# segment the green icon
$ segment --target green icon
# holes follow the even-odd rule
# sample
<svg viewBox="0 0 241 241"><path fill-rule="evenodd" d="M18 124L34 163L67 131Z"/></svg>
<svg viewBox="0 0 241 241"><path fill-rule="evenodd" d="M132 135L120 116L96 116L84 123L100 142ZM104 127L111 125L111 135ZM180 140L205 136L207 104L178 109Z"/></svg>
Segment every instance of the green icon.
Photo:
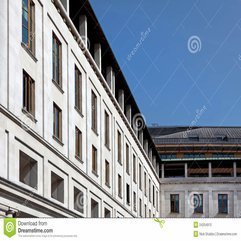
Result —
<svg viewBox="0 0 241 241"><path fill-rule="evenodd" d="M16 234L16 219L12 218L5 218L4 221L4 234L10 238Z"/></svg>
<svg viewBox="0 0 241 241"><path fill-rule="evenodd" d="M198 222L195 221L194 224L194 228L198 228Z"/></svg>
<svg viewBox="0 0 241 241"><path fill-rule="evenodd" d="M198 237L198 231L194 231L194 237Z"/></svg>
<svg viewBox="0 0 241 241"><path fill-rule="evenodd" d="M155 218L154 221L158 223L159 223L161 229L162 227L163 229L164 223L165 225L165 220L159 219L160 218Z"/></svg>

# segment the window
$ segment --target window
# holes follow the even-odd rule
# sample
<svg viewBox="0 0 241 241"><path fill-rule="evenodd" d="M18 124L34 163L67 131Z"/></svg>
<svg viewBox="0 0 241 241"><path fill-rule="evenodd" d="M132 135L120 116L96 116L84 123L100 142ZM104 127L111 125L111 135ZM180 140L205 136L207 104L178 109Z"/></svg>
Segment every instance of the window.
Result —
<svg viewBox="0 0 241 241"><path fill-rule="evenodd" d="M62 87L62 62L61 64L62 56L62 49L61 44L57 37L53 33L52 54L52 72L53 70L52 77L54 82L58 84L58 86Z"/></svg>
<svg viewBox="0 0 241 241"><path fill-rule="evenodd" d="M130 188L129 184L126 184L126 202L129 206L130 204Z"/></svg>
<svg viewBox="0 0 241 241"><path fill-rule="evenodd" d="M185 165L181 163L180 164L178 163L173 163L169 164L164 164L165 172L165 178L176 178L185 177Z"/></svg>
<svg viewBox="0 0 241 241"><path fill-rule="evenodd" d="M144 173L144 191L146 197L147 195L147 175L145 171Z"/></svg>
<svg viewBox="0 0 241 241"><path fill-rule="evenodd" d="M137 206L136 203L137 205L136 192L133 192L133 205L135 213L137 210Z"/></svg>
<svg viewBox="0 0 241 241"><path fill-rule="evenodd" d="M203 213L203 194L194 194L193 199L194 209L194 213Z"/></svg>
<svg viewBox="0 0 241 241"><path fill-rule="evenodd" d="M91 97L91 104L92 108L91 112L92 122L92 130L94 130L97 134L97 97L93 91L92 90Z"/></svg>
<svg viewBox="0 0 241 241"><path fill-rule="evenodd" d="M78 211L83 214L84 212L84 193L78 189L79 188L74 187L74 209Z"/></svg>
<svg viewBox="0 0 241 241"><path fill-rule="evenodd" d="M171 194L170 196L171 212L172 213L179 213L179 194Z"/></svg>
<svg viewBox="0 0 241 241"><path fill-rule="evenodd" d="M139 216L142 217L142 201L143 200L139 199Z"/></svg>
<svg viewBox="0 0 241 241"><path fill-rule="evenodd" d="M203 161L192 161L187 163L188 169L187 168L188 173L188 177L208 177L209 173L209 166L208 161L207 161L201 160Z"/></svg>
<svg viewBox="0 0 241 241"><path fill-rule="evenodd" d="M136 184L136 157L133 153L133 180Z"/></svg>
<svg viewBox="0 0 241 241"><path fill-rule="evenodd" d="M53 107L53 113L54 117L53 120L54 118L53 127L53 132L54 138L55 136L58 140L62 141L62 111L54 102Z"/></svg>
<svg viewBox="0 0 241 241"><path fill-rule="evenodd" d="M35 6L32 0L22 0L22 41L27 48L34 54L35 52Z"/></svg>
<svg viewBox="0 0 241 241"><path fill-rule="evenodd" d="M75 106L80 113L82 113L82 75L78 68L75 65Z"/></svg>
<svg viewBox="0 0 241 241"><path fill-rule="evenodd" d="M156 191L156 206L157 212L159 208L158 197L158 191Z"/></svg>
<svg viewBox="0 0 241 241"><path fill-rule="evenodd" d="M130 145L126 144L126 172L129 176L130 172L130 171L129 168L130 170L129 165L129 146Z"/></svg>
<svg viewBox="0 0 241 241"><path fill-rule="evenodd" d="M118 195L121 199L122 197L122 179L120 175L118 173Z"/></svg>
<svg viewBox="0 0 241 241"><path fill-rule="evenodd" d="M104 217L107 218L111 218L111 211L109 209L105 208L104 211Z"/></svg>
<svg viewBox="0 0 241 241"><path fill-rule="evenodd" d="M153 205L155 208L155 189L154 184L152 190L153 196L152 194L153 201Z"/></svg>
<svg viewBox="0 0 241 241"><path fill-rule="evenodd" d="M60 202L64 203L64 179L59 176L53 172L51 172L51 197L59 201Z"/></svg>
<svg viewBox="0 0 241 241"><path fill-rule="evenodd" d="M93 145L92 147L92 172L96 174L97 174L97 150Z"/></svg>
<svg viewBox="0 0 241 241"><path fill-rule="evenodd" d="M20 151L20 161L19 166L20 164L19 172L20 182L21 182L33 188L37 189L38 172L37 161L36 161L32 158L26 154L24 152Z"/></svg>
<svg viewBox="0 0 241 241"><path fill-rule="evenodd" d="M118 130L117 133L117 142L118 156L118 161L121 165L122 161L122 137L120 132Z"/></svg>
<svg viewBox="0 0 241 241"><path fill-rule="evenodd" d="M212 160L212 164L211 162L212 168L212 177L233 177L234 175L233 161L231 160Z"/></svg>
<svg viewBox="0 0 241 241"><path fill-rule="evenodd" d="M35 83L33 79L24 71L23 72L23 109L29 113L33 116L35 116Z"/></svg>
<svg viewBox="0 0 241 241"><path fill-rule="evenodd" d="M151 203L151 180L149 178L149 200Z"/></svg>
<svg viewBox="0 0 241 241"><path fill-rule="evenodd" d="M105 146L108 148L110 148L110 134L109 132L110 128L109 119L109 115L105 110L105 121L104 119L105 125Z"/></svg>
<svg viewBox="0 0 241 241"><path fill-rule="evenodd" d="M140 163L139 166L139 189L142 190L142 168Z"/></svg>
<svg viewBox="0 0 241 241"><path fill-rule="evenodd" d="M146 219L147 217L147 205L145 203L144 207L144 211L145 213L144 214Z"/></svg>
<svg viewBox="0 0 241 241"><path fill-rule="evenodd" d="M78 159L82 160L82 134L80 130L76 127L75 130L75 155Z"/></svg>
<svg viewBox="0 0 241 241"><path fill-rule="evenodd" d="M99 206L98 202L97 202L93 199L91 199L91 218L98 218L99 216Z"/></svg>
<svg viewBox="0 0 241 241"><path fill-rule="evenodd" d="M228 195L226 194L218 194L218 210L219 214L228 214Z"/></svg>
<svg viewBox="0 0 241 241"><path fill-rule="evenodd" d="M110 166L108 161L106 159L105 162L105 183L109 188L110 184Z"/></svg>

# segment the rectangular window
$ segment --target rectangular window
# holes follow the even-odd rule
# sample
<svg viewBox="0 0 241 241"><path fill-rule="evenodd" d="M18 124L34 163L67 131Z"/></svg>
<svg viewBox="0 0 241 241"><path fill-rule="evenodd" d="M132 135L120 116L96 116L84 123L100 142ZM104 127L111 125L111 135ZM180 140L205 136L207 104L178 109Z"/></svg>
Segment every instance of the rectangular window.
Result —
<svg viewBox="0 0 241 241"><path fill-rule="evenodd" d="M147 217L147 205L145 203L144 207L144 211L145 213L144 214L146 219Z"/></svg>
<svg viewBox="0 0 241 241"><path fill-rule="evenodd" d="M76 127L75 128L75 155L78 159L82 160L82 134L80 130Z"/></svg>
<svg viewBox="0 0 241 241"><path fill-rule="evenodd" d="M194 213L203 213L203 194L194 194L193 199L194 209Z"/></svg>
<svg viewBox="0 0 241 241"><path fill-rule="evenodd" d="M23 72L23 109L32 115L35 116L35 83L33 79L24 71Z"/></svg>
<svg viewBox="0 0 241 241"><path fill-rule="evenodd" d="M146 197L147 195L147 175L145 171L144 173L144 191Z"/></svg>
<svg viewBox="0 0 241 241"><path fill-rule="evenodd" d="M139 199L139 216L142 217L142 201L143 200Z"/></svg>
<svg viewBox="0 0 241 241"><path fill-rule="evenodd" d="M129 165L129 146L130 145L126 144L126 172L129 176L130 172L130 171L129 168L130 170Z"/></svg>
<svg viewBox="0 0 241 241"><path fill-rule="evenodd" d="M110 148L110 131L109 133L110 129L110 126L109 121L110 123L109 118L110 120L109 115L105 110L105 121L104 119L105 127L105 146L108 148Z"/></svg>
<svg viewBox="0 0 241 241"><path fill-rule="evenodd" d="M142 190L142 168L140 163L139 166L139 189Z"/></svg>
<svg viewBox="0 0 241 241"><path fill-rule="evenodd" d="M130 185L128 184L126 184L126 201L129 206L130 204Z"/></svg>
<svg viewBox="0 0 241 241"><path fill-rule="evenodd" d="M92 147L92 172L96 174L97 174L97 150L93 145Z"/></svg>
<svg viewBox="0 0 241 241"><path fill-rule="evenodd" d="M106 159L105 162L105 183L109 188L110 184L110 166L108 161Z"/></svg>
<svg viewBox="0 0 241 241"><path fill-rule="evenodd" d="M94 201L96 200L91 199L91 218L98 218L99 216L99 206L98 202Z"/></svg>
<svg viewBox="0 0 241 241"><path fill-rule="evenodd" d="M153 201L153 205L155 208L155 188L153 184L152 193Z"/></svg>
<svg viewBox="0 0 241 241"><path fill-rule="evenodd" d="M51 197L59 201L60 202L64 203L64 179L59 176L53 172L51 172Z"/></svg>
<svg viewBox="0 0 241 241"><path fill-rule="evenodd" d="M133 180L136 184L136 178L137 180L136 173L136 157L133 153Z"/></svg>
<svg viewBox="0 0 241 241"><path fill-rule="evenodd" d="M35 6L32 0L22 0L22 41L29 50L34 54L35 54Z"/></svg>
<svg viewBox="0 0 241 241"><path fill-rule="evenodd" d="M19 165L20 165L19 169L19 173L20 181L21 182L33 188L37 189L38 174L38 170L37 161L36 161L32 158L26 154L24 152L20 151L20 161Z"/></svg>
<svg viewBox="0 0 241 241"><path fill-rule="evenodd" d="M74 187L74 209L83 214L84 212L84 193L78 189L79 188Z"/></svg>
<svg viewBox="0 0 241 241"><path fill-rule="evenodd" d="M111 211L109 209L105 208L104 211L104 217L107 218L111 218Z"/></svg>
<svg viewBox="0 0 241 241"><path fill-rule="evenodd" d="M122 137L120 132L118 130L117 133L117 143L118 157L118 161L121 165L122 161Z"/></svg>
<svg viewBox="0 0 241 241"><path fill-rule="evenodd" d="M78 110L78 112L79 110L81 114L82 112L82 75L78 68L75 65L75 106Z"/></svg>
<svg viewBox="0 0 241 241"><path fill-rule="evenodd" d="M159 206L158 200L159 202L158 197L158 191L156 191L156 208L158 212Z"/></svg>
<svg viewBox="0 0 241 241"><path fill-rule="evenodd" d="M91 104L92 108L91 112L92 122L92 130L94 130L97 134L97 97L93 91L92 90L91 97Z"/></svg>
<svg viewBox="0 0 241 241"><path fill-rule="evenodd" d="M59 85L62 89L62 48L61 43L58 39L55 34L53 34L52 47L52 69L53 73L52 74L53 81Z"/></svg>
<svg viewBox="0 0 241 241"><path fill-rule="evenodd" d="M179 213L179 194L171 194L170 197L171 213Z"/></svg>
<svg viewBox="0 0 241 241"><path fill-rule="evenodd" d="M133 206L135 213L137 210L137 201L136 192L133 192Z"/></svg>
<svg viewBox="0 0 241 241"><path fill-rule="evenodd" d="M118 195L121 199L122 197L122 179L120 175L118 173Z"/></svg>
<svg viewBox="0 0 241 241"><path fill-rule="evenodd" d="M218 212L221 214L228 214L228 195L226 194L218 194Z"/></svg>
<svg viewBox="0 0 241 241"><path fill-rule="evenodd" d="M54 138L55 136L58 140L62 141L62 111L54 102L53 107L53 132Z"/></svg>
<svg viewBox="0 0 241 241"><path fill-rule="evenodd" d="M149 200L151 203L152 198L151 200L151 180L149 178Z"/></svg>

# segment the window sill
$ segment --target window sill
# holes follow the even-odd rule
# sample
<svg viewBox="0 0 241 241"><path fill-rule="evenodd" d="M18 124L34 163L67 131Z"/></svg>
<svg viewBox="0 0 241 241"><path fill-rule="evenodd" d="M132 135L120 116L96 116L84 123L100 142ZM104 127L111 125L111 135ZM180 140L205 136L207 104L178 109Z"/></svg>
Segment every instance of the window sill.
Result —
<svg viewBox="0 0 241 241"><path fill-rule="evenodd" d="M110 189L111 188L110 184L106 183L104 184Z"/></svg>
<svg viewBox="0 0 241 241"><path fill-rule="evenodd" d="M98 179L99 177L99 176L97 172L92 170L92 174L94 174Z"/></svg>
<svg viewBox="0 0 241 241"><path fill-rule="evenodd" d="M52 136L55 141L62 146L64 146L63 142L57 137L54 135Z"/></svg>
<svg viewBox="0 0 241 241"><path fill-rule="evenodd" d="M26 108L22 108L22 112L30 119L35 123L37 123L37 120L36 120L34 115L27 111Z"/></svg>
<svg viewBox="0 0 241 241"><path fill-rule="evenodd" d="M83 161L79 156L75 155L75 157L79 162L83 164L84 162Z"/></svg>
<svg viewBox="0 0 241 241"><path fill-rule="evenodd" d="M76 107L74 107L78 114L83 118L84 116L82 113L82 112L79 108L75 106Z"/></svg>
<svg viewBox="0 0 241 241"><path fill-rule="evenodd" d="M106 144L105 145L106 149L109 151L111 151L110 147Z"/></svg>
<svg viewBox="0 0 241 241"><path fill-rule="evenodd" d="M121 200L122 198L122 196L118 194L118 196Z"/></svg>
<svg viewBox="0 0 241 241"><path fill-rule="evenodd" d="M95 135L98 137L99 135L97 131L98 130L96 130L93 128L91 128Z"/></svg>
<svg viewBox="0 0 241 241"><path fill-rule="evenodd" d="M126 171L127 175L131 176L130 175L130 172L128 171Z"/></svg>
<svg viewBox="0 0 241 241"><path fill-rule="evenodd" d="M22 42L21 41L21 45L23 48L29 55L34 61L35 62L37 62L38 61L36 57L35 58L35 54L30 50L28 46L27 46Z"/></svg>
<svg viewBox="0 0 241 241"><path fill-rule="evenodd" d="M122 162L118 160L117 161L122 167Z"/></svg>
<svg viewBox="0 0 241 241"><path fill-rule="evenodd" d="M53 79L52 80L53 83L61 93L64 94L64 91L60 85Z"/></svg>

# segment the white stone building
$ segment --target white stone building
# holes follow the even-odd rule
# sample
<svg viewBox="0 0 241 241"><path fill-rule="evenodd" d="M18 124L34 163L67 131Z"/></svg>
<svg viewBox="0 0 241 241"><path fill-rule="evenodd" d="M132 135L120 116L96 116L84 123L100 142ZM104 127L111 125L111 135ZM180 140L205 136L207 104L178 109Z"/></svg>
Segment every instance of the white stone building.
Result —
<svg viewBox="0 0 241 241"><path fill-rule="evenodd" d="M160 215L159 193L160 189L158 174L160 159L138 108L91 7L88 1L64 0L0 0L0 34L1 38L0 51L0 139L0 215L20 217L151 217Z"/></svg>

